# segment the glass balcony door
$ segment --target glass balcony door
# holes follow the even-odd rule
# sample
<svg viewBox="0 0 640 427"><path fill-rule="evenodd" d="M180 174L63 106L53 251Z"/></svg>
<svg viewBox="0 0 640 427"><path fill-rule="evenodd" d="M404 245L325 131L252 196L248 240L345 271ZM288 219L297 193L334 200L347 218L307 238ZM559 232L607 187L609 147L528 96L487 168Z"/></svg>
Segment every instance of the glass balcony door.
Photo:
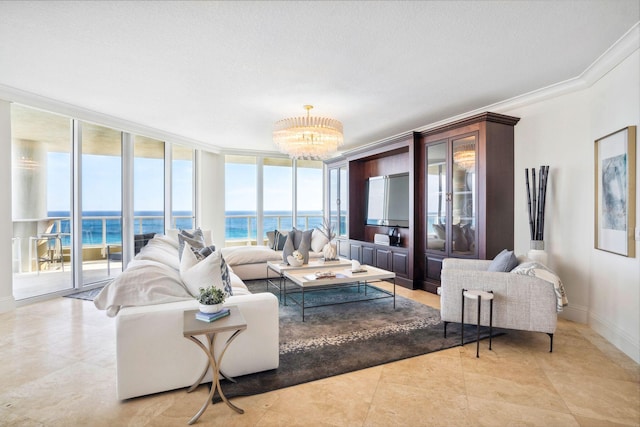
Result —
<svg viewBox="0 0 640 427"><path fill-rule="evenodd" d="M13 289L15 300L21 300L73 288L72 274L71 227L71 171L72 164L71 122L70 118L18 105L13 103L11 107L12 157L12 208L13 230L12 244L13 270Z"/></svg>
<svg viewBox="0 0 640 427"><path fill-rule="evenodd" d="M297 174L296 183L296 227L301 230L307 230L322 227L323 221L323 199L321 196L323 192L323 162L316 160L301 160L297 160L295 169Z"/></svg>
<svg viewBox="0 0 640 427"><path fill-rule="evenodd" d="M165 189L164 181L165 177L164 173L165 155L165 142L145 137L134 136L134 234L158 233L163 235L165 231L164 221Z"/></svg>
<svg viewBox="0 0 640 427"><path fill-rule="evenodd" d="M329 220L337 236L347 236L347 230L348 198L348 187L347 168L345 164L341 166L332 167L328 169L329 177L328 194L329 202Z"/></svg>
<svg viewBox="0 0 640 427"><path fill-rule="evenodd" d="M122 132L110 128L83 122L81 126L81 209L82 219L81 223L82 243L82 284L86 285L106 280L121 273L122 250ZM111 269L112 262L117 264Z"/></svg>

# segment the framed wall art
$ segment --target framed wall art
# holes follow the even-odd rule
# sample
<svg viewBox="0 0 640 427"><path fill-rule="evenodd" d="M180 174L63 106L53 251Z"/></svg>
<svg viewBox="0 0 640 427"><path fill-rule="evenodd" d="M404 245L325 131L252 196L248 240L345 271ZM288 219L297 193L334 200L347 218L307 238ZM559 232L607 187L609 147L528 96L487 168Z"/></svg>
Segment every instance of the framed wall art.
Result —
<svg viewBox="0 0 640 427"><path fill-rule="evenodd" d="M636 163L636 126L630 126L612 133L595 141L595 248L628 257L635 257L635 248L634 233L635 229Z"/></svg>

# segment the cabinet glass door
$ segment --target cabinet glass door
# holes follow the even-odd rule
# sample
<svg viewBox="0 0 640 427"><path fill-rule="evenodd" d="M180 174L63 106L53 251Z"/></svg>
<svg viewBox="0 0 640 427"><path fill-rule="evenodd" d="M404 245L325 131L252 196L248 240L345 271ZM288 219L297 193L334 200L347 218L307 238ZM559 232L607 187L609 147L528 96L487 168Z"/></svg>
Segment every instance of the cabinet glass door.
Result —
<svg viewBox="0 0 640 427"><path fill-rule="evenodd" d="M426 186L427 244L427 250L445 252L447 235L446 230L447 206L447 183L447 149L446 140L441 143L431 144L427 147L426 154L426 163L427 167Z"/></svg>
<svg viewBox="0 0 640 427"><path fill-rule="evenodd" d="M330 221L337 236L347 236L347 231L346 220L348 208L348 197L347 192L348 188L347 177L347 170L346 166L337 167L329 169L329 205Z"/></svg>
<svg viewBox="0 0 640 427"><path fill-rule="evenodd" d="M451 251L457 255L474 255L476 250L476 156L477 136L473 134L452 141L452 170L451 199L452 203L451 232L452 244Z"/></svg>

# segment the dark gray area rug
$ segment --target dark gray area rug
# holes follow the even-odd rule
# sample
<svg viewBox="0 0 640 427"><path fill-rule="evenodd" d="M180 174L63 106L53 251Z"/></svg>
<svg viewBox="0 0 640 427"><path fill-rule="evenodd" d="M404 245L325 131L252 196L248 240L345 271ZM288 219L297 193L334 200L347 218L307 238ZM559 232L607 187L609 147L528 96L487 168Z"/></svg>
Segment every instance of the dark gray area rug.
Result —
<svg viewBox="0 0 640 427"><path fill-rule="evenodd" d="M64 297L78 299L89 301L93 301L103 288L102 286L97 288L96 288L67 295Z"/></svg>
<svg viewBox="0 0 640 427"><path fill-rule="evenodd" d="M296 304L280 305L280 364L278 369L257 373L236 378L237 382L223 381L222 388L227 397L252 395L371 367L460 345L460 325L449 325L447 339L443 335L443 324L440 319L439 310L396 295L396 309L393 308L393 298L309 309L305 311L305 322L302 322L301 309ZM322 290L315 293L305 293L305 302L315 304L328 301L343 301L364 297L363 290L356 287ZM252 293L266 292L266 281L245 281ZM476 336L475 325L466 325L465 334L470 340ZM483 328L481 338L488 338L488 328ZM368 288L367 297L374 295L376 291ZM277 296L279 292L271 286L269 290ZM220 401L216 394L213 401Z"/></svg>

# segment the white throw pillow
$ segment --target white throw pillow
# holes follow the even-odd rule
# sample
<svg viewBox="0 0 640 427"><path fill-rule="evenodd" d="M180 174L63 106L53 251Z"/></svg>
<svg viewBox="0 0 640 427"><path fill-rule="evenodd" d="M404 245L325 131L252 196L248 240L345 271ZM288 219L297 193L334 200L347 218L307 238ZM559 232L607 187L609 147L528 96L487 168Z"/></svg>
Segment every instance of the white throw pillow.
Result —
<svg viewBox="0 0 640 427"><path fill-rule="evenodd" d="M311 238L311 247L312 251L317 252L322 252L324 247L329 241L326 236L324 236L320 230L314 228Z"/></svg>
<svg viewBox="0 0 640 427"><path fill-rule="evenodd" d="M177 246L178 243L178 236L181 230L177 229L166 229L166 236L170 237L174 241ZM206 246L210 246L213 245L212 232L211 230L202 230ZM194 230L185 230L192 234L198 229Z"/></svg>
<svg viewBox="0 0 640 427"><path fill-rule="evenodd" d="M196 298L199 294L199 289L214 286L224 291L225 287L222 276L221 265L221 256L219 251L216 251L202 260L200 262L186 242L182 258L180 262L180 275L182 280L189 291Z"/></svg>

